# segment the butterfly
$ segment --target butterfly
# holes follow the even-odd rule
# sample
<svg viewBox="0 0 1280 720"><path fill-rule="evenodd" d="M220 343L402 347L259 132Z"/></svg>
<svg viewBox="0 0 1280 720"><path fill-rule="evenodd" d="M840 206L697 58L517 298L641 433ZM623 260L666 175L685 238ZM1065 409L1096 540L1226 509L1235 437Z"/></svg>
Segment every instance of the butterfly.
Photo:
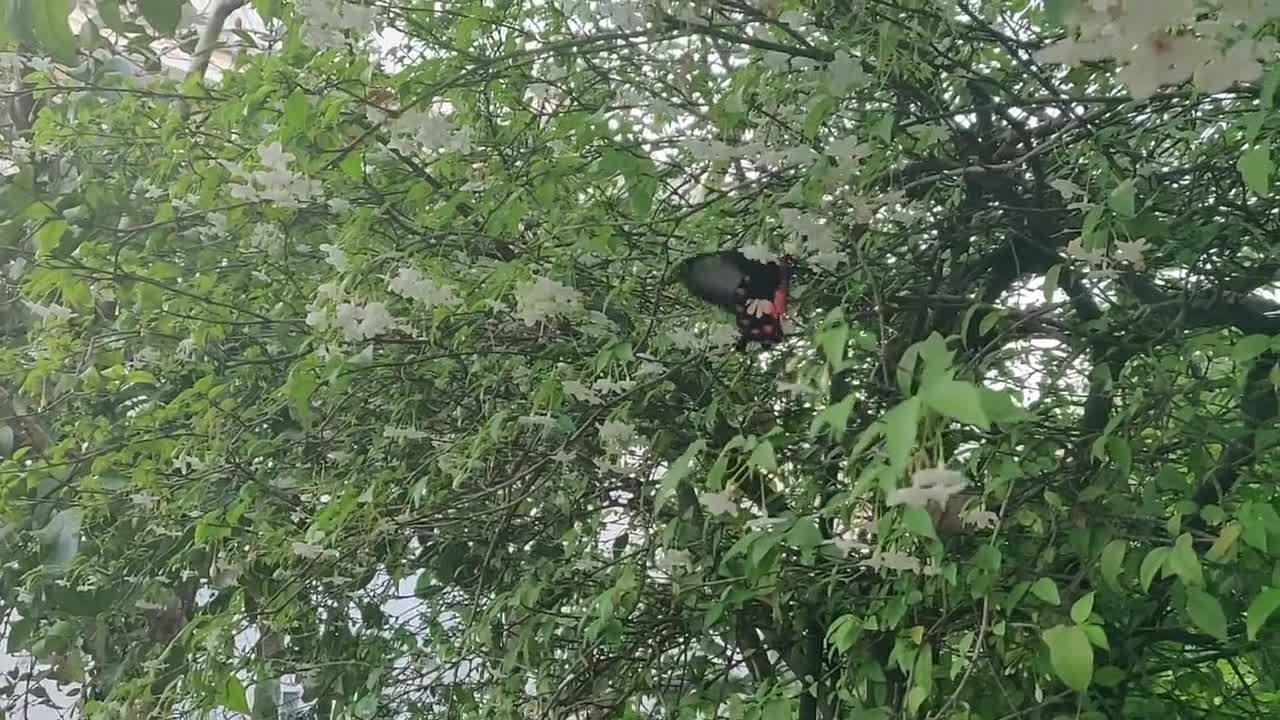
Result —
<svg viewBox="0 0 1280 720"><path fill-rule="evenodd" d="M782 258L780 262L761 262L747 258L739 251L728 250L700 255L685 260L677 270L682 282L692 293L705 301L734 313L741 335L738 345L743 350L749 342L756 341L767 347L783 340L782 319L785 314L792 271L789 257Z"/></svg>

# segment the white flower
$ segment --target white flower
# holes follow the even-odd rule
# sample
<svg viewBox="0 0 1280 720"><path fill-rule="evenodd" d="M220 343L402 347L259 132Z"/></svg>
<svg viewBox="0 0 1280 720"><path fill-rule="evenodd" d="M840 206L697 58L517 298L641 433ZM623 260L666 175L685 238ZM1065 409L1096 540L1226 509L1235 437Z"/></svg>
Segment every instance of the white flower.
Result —
<svg viewBox="0 0 1280 720"><path fill-rule="evenodd" d="M193 337L187 337L180 341L176 349L176 356L183 361L189 362L195 360L199 353L199 349Z"/></svg>
<svg viewBox="0 0 1280 720"><path fill-rule="evenodd" d="M345 214L351 209L351 203L345 199L341 198L332 198L327 201L327 205L332 212L336 214Z"/></svg>
<svg viewBox="0 0 1280 720"><path fill-rule="evenodd" d="M865 550L871 548L868 544L857 539L846 535L842 535L832 539L831 542L842 555L848 555L852 553L856 550Z"/></svg>
<svg viewBox="0 0 1280 720"><path fill-rule="evenodd" d="M308 313L304 321L308 326L320 331L326 330L330 325L330 319L328 313L324 308L314 304L307 305Z"/></svg>
<svg viewBox="0 0 1280 720"><path fill-rule="evenodd" d="M884 552L877 550L872 557L861 562L860 566L867 567L877 571L891 570L899 572L921 572L921 564L918 559L904 553L893 551Z"/></svg>
<svg viewBox="0 0 1280 720"><path fill-rule="evenodd" d="M336 270L340 272L344 272L350 269L350 264L349 259L345 252L340 248L331 244L321 244L318 248L326 253L325 261L329 264Z"/></svg>
<svg viewBox="0 0 1280 720"><path fill-rule="evenodd" d="M586 402L593 405L598 405L603 403L602 398L595 392L580 382L570 380L562 382L562 387L565 393L574 399L580 402Z"/></svg>
<svg viewBox="0 0 1280 720"><path fill-rule="evenodd" d="M318 286L316 290L316 298L322 300L339 300L342 295L342 290L338 285L332 282L325 282Z"/></svg>
<svg viewBox="0 0 1280 720"><path fill-rule="evenodd" d="M756 244L742 247L740 251L745 258L763 263L768 263L777 261L778 257L776 253L766 246Z"/></svg>
<svg viewBox="0 0 1280 720"><path fill-rule="evenodd" d="M600 426L599 433L601 442L606 445L615 446L619 446L624 444L635 436L636 432L634 426L623 422L610 420L605 422Z"/></svg>
<svg viewBox="0 0 1280 720"><path fill-rule="evenodd" d="M699 495L699 502L710 514L718 516L728 514L734 514L740 510L738 504L729 497L728 493L715 493L707 492Z"/></svg>
<svg viewBox="0 0 1280 720"><path fill-rule="evenodd" d="M294 154L284 151L280 142L273 142L259 148L259 157L265 169L248 172L233 163L223 162L224 166L241 182L229 184L229 192L232 197L253 202L265 202L282 207L299 207L320 194L322 188L318 182L292 172L288 166L294 159Z"/></svg>
<svg viewBox="0 0 1280 720"><path fill-rule="evenodd" d="M57 303L51 303L47 305L42 305L23 299L23 303L28 309L31 312L41 320L45 322L66 320L76 315L71 310Z"/></svg>
<svg viewBox="0 0 1280 720"><path fill-rule="evenodd" d="M383 436L389 439L396 440L413 440L422 439L427 437L427 433L412 427L393 427L389 426L384 428Z"/></svg>
<svg viewBox="0 0 1280 720"><path fill-rule="evenodd" d="M840 265L849 261L849 257L847 253L841 252L820 252L808 256L807 259L809 265L821 268L828 271L835 271Z"/></svg>
<svg viewBox="0 0 1280 720"><path fill-rule="evenodd" d="M623 393L631 390L635 385L635 381L623 380L615 381L607 378L603 378L593 383L592 389L604 395Z"/></svg>
<svg viewBox="0 0 1280 720"><path fill-rule="evenodd" d="M654 361L643 361L635 373L641 377L650 377L663 374L667 370L662 364Z"/></svg>
<svg viewBox="0 0 1280 720"><path fill-rule="evenodd" d="M908 133L915 137L927 146L944 141L950 137L950 131L944 125L923 123L913 125L907 128Z"/></svg>
<svg viewBox="0 0 1280 720"><path fill-rule="evenodd" d="M470 129L457 129L450 120L432 112L414 108L402 113L387 127L393 138L387 145L406 154L421 151L432 153L455 152L465 153L471 150Z"/></svg>
<svg viewBox="0 0 1280 720"><path fill-rule="evenodd" d="M550 415L538 415L536 416L528 415L517 417L518 424L537 426L548 429L554 428L556 423L555 418Z"/></svg>
<svg viewBox="0 0 1280 720"><path fill-rule="evenodd" d="M306 559L316 559L322 557L336 557L337 553L333 550L327 550L321 546L316 544L294 541L291 545L291 549L294 554Z"/></svg>
<svg viewBox="0 0 1280 720"><path fill-rule="evenodd" d="M708 349L715 351L724 349L732 346L736 344L739 337L739 333L735 327L725 324L721 324L712 328L708 334L706 340Z"/></svg>
<svg viewBox="0 0 1280 720"><path fill-rule="evenodd" d="M691 570L693 566L692 558L689 552L684 550L666 549L661 552L657 561L658 567L669 573L673 572L677 567Z"/></svg>
<svg viewBox="0 0 1280 720"><path fill-rule="evenodd" d="M130 501L144 510L150 510L154 508L158 502L158 498L148 493L135 493L130 496Z"/></svg>
<svg viewBox="0 0 1280 720"><path fill-rule="evenodd" d="M1224 55L1216 55L1195 70L1193 76L1193 82L1197 88L1207 93L1215 93L1224 91L1237 82L1254 82L1262 76L1263 65L1258 61L1256 44L1250 39L1244 39L1237 42Z"/></svg>
<svg viewBox="0 0 1280 720"><path fill-rule="evenodd" d="M372 302L365 306L359 329L363 338L371 338L382 334L395 327L396 323L394 318L387 309L385 304L380 302Z"/></svg>
<svg viewBox="0 0 1280 720"><path fill-rule="evenodd" d="M420 302L429 308L437 306L451 307L455 306L461 302L452 289L446 286L438 286L433 280L421 277L415 268L405 267L399 270L396 276L389 281L388 289L397 295Z"/></svg>
<svg viewBox="0 0 1280 720"><path fill-rule="evenodd" d="M623 0L604 0L601 4L601 10L606 13L612 23L620 29L626 31L635 31L643 29L646 25L645 17L641 14L639 4Z"/></svg>
<svg viewBox="0 0 1280 720"><path fill-rule="evenodd" d="M778 392L792 394L797 396L810 395L816 395L819 390L809 385L798 383L780 382L777 386Z"/></svg>
<svg viewBox="0 0 1280 720"><path fill-rule="evenodd" d="M962 474L942 467L916 471L912 474L910 487L891 490L888 495L887 504L893 506L902 504L920 507L933 503L945 507L948 499L968 486L968 482Z"/></svg>
<svg viewBox="0 0 1280 720"><path fill-rule="evenodd" d="M516 288L517 314L528 327L543 322L554 315L569 315L580 310L580 293L576 290L544 277L538 277L532 282L522 284Z"/></svg>
<svg viewBox="0 0 1280 720"><path fill-rule="evenodd" d="M961 517L962 523L966 526L973 527L979 529L986 529L995 527L998 521L998 516L994 512L979 508L964 512Z"/></svg>
<svg viewBox="0 0 1280 720"><path fill-rule="evenodd" d="M1148 242L1144 239L1140 239L1135 241L1116 241L1113 255L1116 260L1129 262L1135 270L1140 272L1145 269L1145 261L1144 254L1148 247Z"/></svg>
<svg viewBox="0 0 1280 720"><path fill-rule="evenodd" d="M321 49L343 49L347 46L344 33L352 32L359 40L371 35L374 29L375 8L342 0L297 0L296 10L302 21L303 37L314 47Z"/></svg>
<svg viewBox="0 0 1280 720"><path fill-rule="evenodd" d="M7 272L8 278L12 281L16 281L20 279L25 272L28 264L27 259L22 257L16 257L9 264Z"/></svg>
<svg viewBox="0 0 1280 720"><path fill-rule="evenodd" d="M580 327L587 336L598 338L611 338L615 335L617 328L616 324L605 315L597 311L590 311L587 316L586 322L581 324Z"/></svg>
<svg viewBox="0 0 1280 720"><path fill-rule="evenodd" d="M788 68L791 55L773 50L766 52L763 59L765 66L775 71L782 71Z"/></svg>
<svg viewBox="0 0 1280 720"><path fill-rule="evenodd" d="M1069 180L1063 179L1055 179L1048 184L1060 193L1064 199L1069 200L1078 195L1083 195L1084 193L1082 189L1074 183Z"/></svg>
<svg viewBox="0 0 1280 720"><path fill-rule="evenodd" d="M283 248L285 240L283 232L273 224L267 223L257 223L249 239L250 247L258 251L275 254Z"/></svg>
<svg viewBox="0 0 1280 720"><path fill-rule="evenodd" d="M782 24L789 26L794 30L799 30L807 26L810 22L809 18L799 11L793 10L788 10L778 15L778 21Z"/></svg>
<svg viewBox="0 0 1280 720"><path fill-rule="evenodd" d="M1084 247L1084 239L1082 235L1070 241L1066 248L1066 254L1070 257L1095 265L1102 263L1105 258L1104 252L1099 249L1089 250Z"/></svg>
<svg viewBox="0 0 1280 720"><path fill-rule="evenodd" d="M822 216L811 212L803 212L788 208L781 211L781 219L783 227L789 231L793 239L802 243L807 253L812 254L818 254L838 252L838 246L835 239L834 230L832 226L823 222Z"/></svg>
<svg viewBox="0 0 1280 720"><path fill-rule="evenodd" d="M693 329L686 327L680 327L673 330L668 331L667 336L668 340L675 348L685 350L697 348L701 344L699 339Z"/></svg>
<svg viewBox="0 0 1280 720"><path fill-rule="evenodd" d="M394 318L387 309L384 303L374 302L362 307L348 302L338 304L333 324L342 331L347 340L354 342L378 336L398 326ZM372 352L372 346L367 351Z"/></svg>
<svg viewBox="0 0 1280 720"><path fill-rule="evenodd" d="M1128 64L1118 72L1118 76L1125 84L1135 98L1147 98L1163 85L1181 82L1190 77L1194 68L1205 61L1204 46L1194 36L1185 35L1175 36L1163 31L1151 33L1140 39L1135 48L1121 57L1128 60Z"/></svg>

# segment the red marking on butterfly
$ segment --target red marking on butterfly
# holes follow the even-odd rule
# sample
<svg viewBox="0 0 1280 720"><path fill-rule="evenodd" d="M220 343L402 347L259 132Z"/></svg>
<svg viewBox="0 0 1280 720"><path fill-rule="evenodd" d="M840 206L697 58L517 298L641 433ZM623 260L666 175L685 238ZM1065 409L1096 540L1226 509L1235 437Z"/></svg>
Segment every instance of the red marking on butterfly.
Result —
<svg viewBox="0 0 1280 720"><path fill-rule="evenodd" d="M739 347L744 349L748 342L755 341L767 346L778 343L783 339L782 320L787 308L791 274L790 258L785 257L779 262L764 263L749 259L735 249L696 256L683 262L679 269L681 280L691 292L700 298L735 314L741 333Z"/></svg>

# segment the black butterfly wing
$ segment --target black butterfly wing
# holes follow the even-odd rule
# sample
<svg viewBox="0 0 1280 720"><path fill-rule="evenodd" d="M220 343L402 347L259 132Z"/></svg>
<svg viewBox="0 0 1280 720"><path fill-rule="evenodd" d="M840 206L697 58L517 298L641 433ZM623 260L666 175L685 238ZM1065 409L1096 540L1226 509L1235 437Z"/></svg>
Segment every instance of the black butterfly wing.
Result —
<svg viewBox="0 0 1280 720"><path fill-rule="evenodd" d="M789 261L764 263L748 259L737 251L723 251L697 256L686 261L679 268L681 280L695 295L708 302L734 313L742 335L740 348L752 340L770 346L782 340L781 318L786 308L790 277Z"/></svg>
<svg viewBox="0 0 1280 720"><path fill-rule="evenodd" d="M740 296L738 292L750 275L754 263L736 251L725 251L695 256L683 262L678 270L681 281L692 293L705 301L733 312Z"/></svg>

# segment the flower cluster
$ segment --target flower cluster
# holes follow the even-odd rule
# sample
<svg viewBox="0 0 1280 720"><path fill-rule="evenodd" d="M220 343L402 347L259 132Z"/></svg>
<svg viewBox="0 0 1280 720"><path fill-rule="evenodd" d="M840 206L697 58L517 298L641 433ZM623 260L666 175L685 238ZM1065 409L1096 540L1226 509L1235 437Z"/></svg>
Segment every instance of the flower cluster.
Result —
<svg viewBox="0 0 1280 720"><path fill-rule="evenodd" d="M546 277L537 277L532 282L520 284L515 290L518 317L527 325L531 327L557 315L563 316L578 312L581 308L581 294L576 290Z"/></svg>
<svg viewBox="0 0 1280 720"><path fill-rule="evenodd" d="M1208 93L1222 92L1235 83L1256 81L1262 73L1262 61L1275 55L1274 42L1258 42L1248 36L1247 29L1266 22L1275 12L1265 4L1248 0L1223 0L1218 16L1196 17L1194 0L1080 0L1070 7L1069 21L1079 29L1078 37L1062 40L1040 50L1036 58L1044 62L1074 65L1111 58L1123 64L1118 76L1135 98L1149 98L1160 86L1185 82L1189 77L1197 88Z"/></svg>
<svg viewBox="0 0 1280 720"><path fill-rule="evenodd" d="M424 305L429 309L437 306L452 307L457 305L461 302L451 287L438 285L431 279L422 277L416 269L409 267L400 268L396 276L389 280L388 288L391 292Z"/></svg>
<svg viewBox="0 0 1280 720"><path fill-rule="evenodd" d="M411 154L421 151L431 153L440 153L454 151L461 153L469 152L471 148L471 131L467 128L459 129L447 118L436 113L417 109L410 109L401 114L388 124L388 130L392 137L387 146L405 154Z"/></svg>
<svg viewBox="0 0 1280 720"><path fill-rule="evenodd" d="M373 33L375 28L376 11L373 7L343 0L296 0L296 9L300 16L304 18L303 31L305 40L314 47L321 49L345 49L348 32L356 41L362 41Z"/></svg>
<svg viewBox="0 0 1280 720"><path fill-rule="evenodd" d="M247 171L234 163L226 162L222 163L238 181L229 187L232 197L253 202L266 202L279 207L300 207L319 195L322 189L321 184L291 171L288 166L296 159L294 155L283 150L279 141L258 148L263 170Z"/></svg>

